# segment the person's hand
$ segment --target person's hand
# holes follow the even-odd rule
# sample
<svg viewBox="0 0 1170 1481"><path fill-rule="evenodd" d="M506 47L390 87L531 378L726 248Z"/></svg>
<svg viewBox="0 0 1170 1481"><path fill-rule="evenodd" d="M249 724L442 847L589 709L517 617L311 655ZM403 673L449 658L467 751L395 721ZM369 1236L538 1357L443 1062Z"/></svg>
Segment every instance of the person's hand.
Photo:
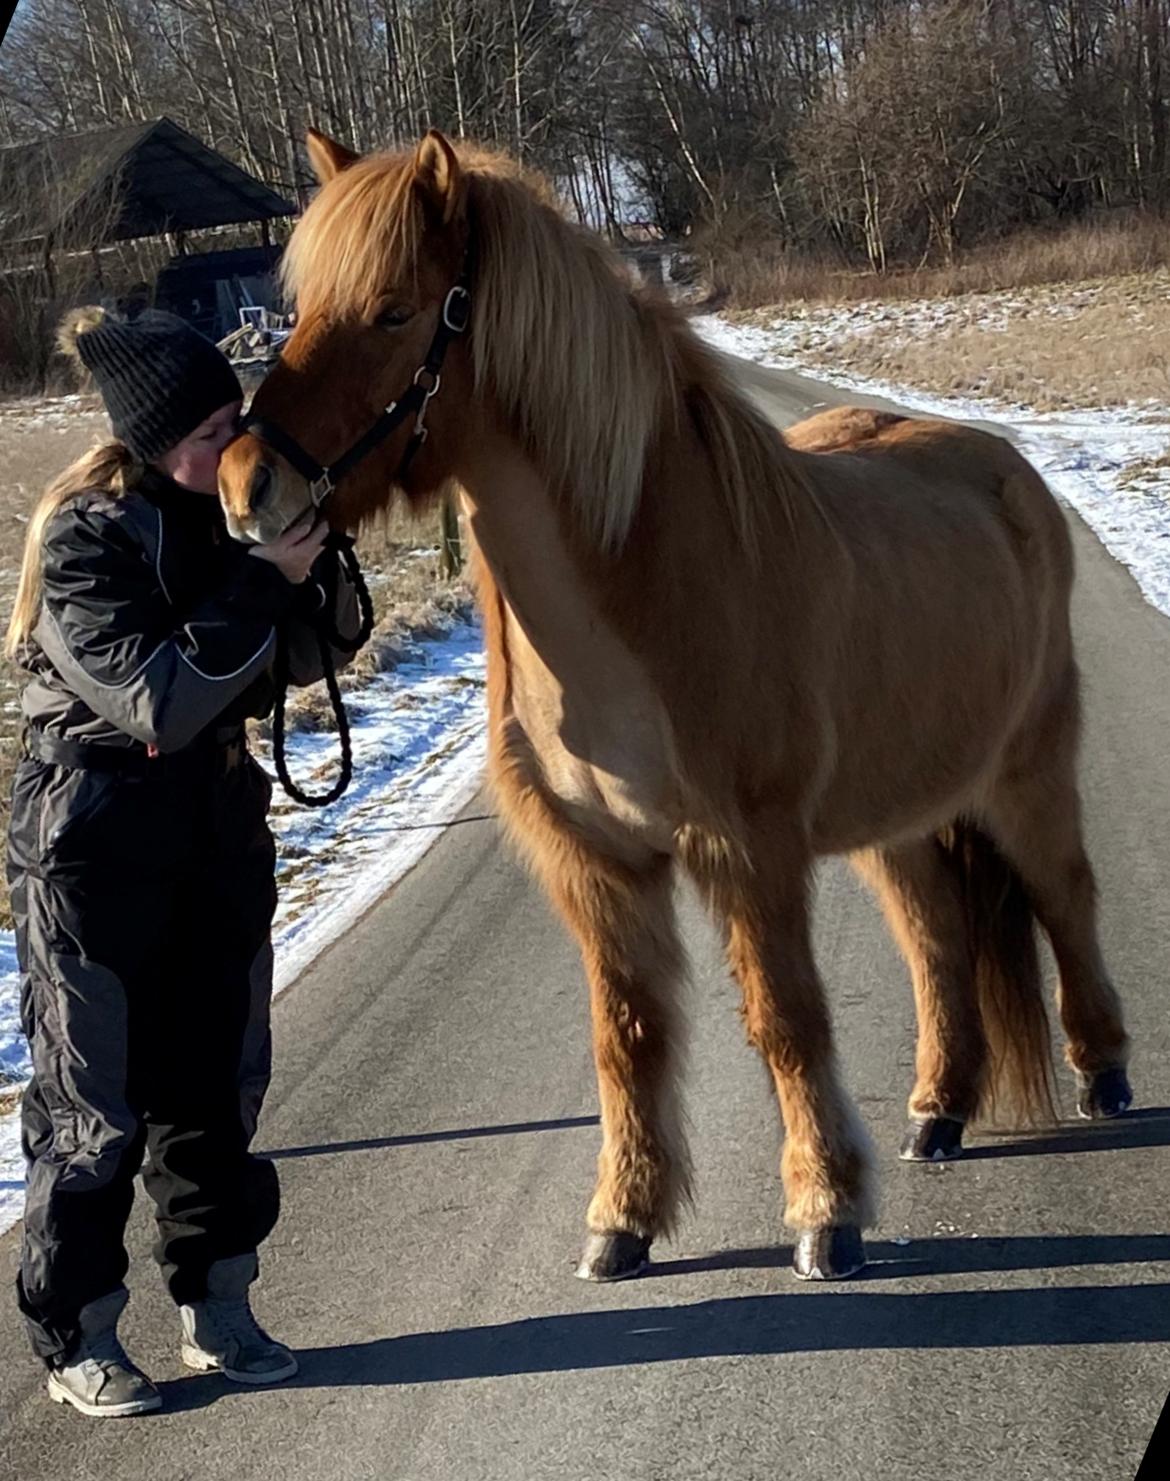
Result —
<svg viewBox="0 0 1170 1481"><path fill-rule="evenodd" d="M290 583L299 585L305 581L322 548L330 529L326 520L312 522L306 517L295 523L272 542L250 547L249 555L273 563Z"/></svg>

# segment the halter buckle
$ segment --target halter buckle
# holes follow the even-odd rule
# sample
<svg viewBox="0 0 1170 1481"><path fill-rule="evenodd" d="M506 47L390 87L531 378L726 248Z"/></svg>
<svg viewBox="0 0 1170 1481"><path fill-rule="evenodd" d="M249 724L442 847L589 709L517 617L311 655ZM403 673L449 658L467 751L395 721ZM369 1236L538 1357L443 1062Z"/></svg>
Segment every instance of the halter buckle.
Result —
<svg viewBox="0 0 1170 1481"><path fill-rule="evenodd" d="M315 508L319 508L324 501L334 490L335 486L329 470L324 470L319 477L309 483L309 493L312 504Z"/></svg>

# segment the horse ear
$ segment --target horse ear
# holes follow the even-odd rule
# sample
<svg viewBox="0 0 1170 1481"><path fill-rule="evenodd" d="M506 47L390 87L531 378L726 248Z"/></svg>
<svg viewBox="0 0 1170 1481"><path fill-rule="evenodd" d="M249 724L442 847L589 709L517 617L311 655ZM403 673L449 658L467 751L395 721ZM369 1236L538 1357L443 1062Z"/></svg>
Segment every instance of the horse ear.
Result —
<svg viewBox="0 0 1170 1481"><path fill-rule="evenodd" d="M340 143L311 128L306 132L306 145L310 164L320 184L324 185L336 175L351 165L360 157Z"/></svg>
<svg viewBox="0 0 1170 1481"><path fill-rule="evenodd" d="M426 135L417 148L414 164L414 183L425 204L443 226L449 225L456 215L462 202L463 174L453 147L440 131L432 129Z"/></svg>

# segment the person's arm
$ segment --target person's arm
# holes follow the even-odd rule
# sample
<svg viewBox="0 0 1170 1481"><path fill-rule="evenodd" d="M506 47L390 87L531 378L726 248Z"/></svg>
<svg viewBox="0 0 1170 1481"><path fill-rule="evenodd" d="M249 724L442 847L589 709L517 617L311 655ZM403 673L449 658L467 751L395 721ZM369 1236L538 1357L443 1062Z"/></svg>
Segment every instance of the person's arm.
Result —
<svg viewBox="0 0 1170 1481"><path fill-rule="evenodd" d="M44 539L42 613L37 635L50 662L88 708L131 737L164 752L181 749L218 716L272 662L276 623L292 607L296 589L272 563L254 560L239 560L224 586L200 602L177 628L175 615L128 520L115 510L67 505L48 525Z"/></svg>
<svg viewBox="0 0 1170 1481"><path fill-rule="evenodd" d="M361 624L361 614L356 590L339 552L327 548L318 559L303 586L299 587L287 624L289 682L296 687L304 687L325 677L317 633L322 626L348 640L355 639ZM355 654L330 646L334 671L340 671L350 664Z"/></svg>

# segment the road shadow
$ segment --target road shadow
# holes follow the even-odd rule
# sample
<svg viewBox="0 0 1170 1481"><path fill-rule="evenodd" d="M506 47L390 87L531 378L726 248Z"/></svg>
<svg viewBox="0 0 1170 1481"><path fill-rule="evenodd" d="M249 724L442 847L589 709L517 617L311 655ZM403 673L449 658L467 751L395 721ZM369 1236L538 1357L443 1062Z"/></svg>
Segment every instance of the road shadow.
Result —
<svg viewBox="0 0 1170 1481"><path fill-rule="evenodd" d="M1059 1155L1163 1146L1170 1146L1170 1108L1152 1108L1130 1113L1116 1121L1092 1124L1074 1123L1063 1129L1045 1134L1004 1133L1017 1138L965 1148L961 1162L1013 1157ZM385 1149L550 1131L597 1127L601 1123L597 1115L572 1117L334 1142L260 1151L256 1156L276 1160Z"/></svg>
<svg viewBox="0 0 1170 1481"><path fill-rule="evenodd" d="M450 1142L551 1131L595 1127L601 1124L597 1115L418 1133L269 1150L256 1153L259 1157L276 1160L424 1145L429 1143Z"/></svg>
<svg viewBox="0 0 1170 1481"><path fill-rule="evenodd" d="M393 1386L613 1368L721 1357L905 1350L1009 1349L1031 1346L1109 1345L1166 1342L1170 1327L1170 1283L1133 1286L1112 1285L899 1295L863 1291L733 1297L690 1304L558 1315L477 1327L420 1333L300 1351L301 1372L284 1387L310 1389ZM165 1385L167 1410L198 1409L227 1395L222 1379L191 1379Z"/></svg>
<svg viewBox="0 0 1170 1481"><path fill-rule="evenodd" d="M1100 1122L1076 1122L1054 1131L1035 1134L1020 1133L1013 1139L964 1148L962 1162L1002 1158L1059 1155L1170 1146L1170 1108L1156 1107L1132 1111L1115 1120Z"/></svg>
<svg viewBox="0 0 1170 1481"><path fill-rule="evenodd" d="M480 822L496 821L499 815L491 813L462 815L453 819L432 821L423 821L395 824L378 824L387 832L444 830Z"/></svg>
<svg viewBox="0 0 1170 1481"><path fill-rule="evenodd" d="M866 1240L868 1264L850 1283L895 1279L926 1274L965 1274L1102 1265L1143 1264L1170 1260L1170 1234L1127 1235L955 1237L909 1240L902 1244L892 1241ZM705 1256L653 1260L643 1278L673 1277L731 1269L788 1269L794 1252L789 1244L721 1250Z"/></svg>

